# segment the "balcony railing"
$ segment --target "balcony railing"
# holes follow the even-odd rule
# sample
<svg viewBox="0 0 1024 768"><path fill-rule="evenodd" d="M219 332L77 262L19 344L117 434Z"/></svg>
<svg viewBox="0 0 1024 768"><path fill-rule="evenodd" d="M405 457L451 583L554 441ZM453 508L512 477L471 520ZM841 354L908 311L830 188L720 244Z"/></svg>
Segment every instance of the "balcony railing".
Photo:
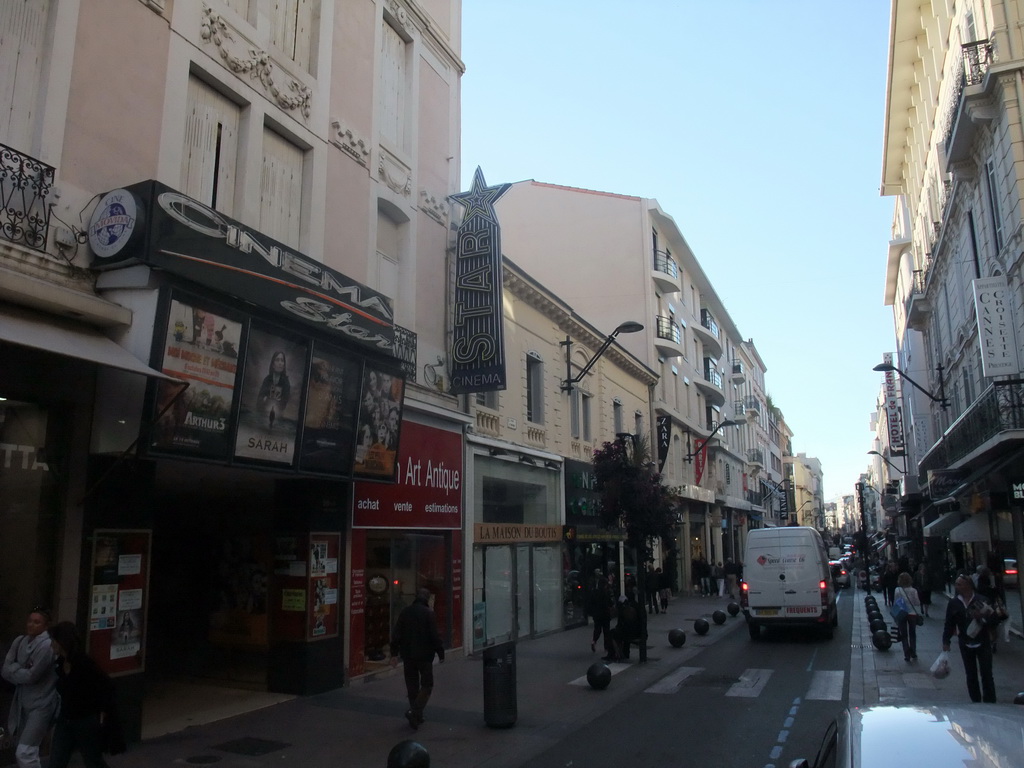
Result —
<svg viewBox="0 0 1024 768"><path fill-rule="evenodd" d="M733 411L735 416L739 419L745 419L746 415L746 407L743 399L734 401L733 406Z"/></svg>
<svg viewBox="0 0 1024 768"><path fill-rule="evenodd" d="M745 376L745 371L743 363L740 361L733 361L731 365L731 371L734 376Z"/></svg>
<svg viewBox="0 0 1024 768"><path fill-rule="evenodd" d="M711 333L716 339L720 337L719 327L710 312L707 310L702 309L701 312L700 321L701 325Z"/></svg>
<svg viewBox="0 0 1024 768"><path fill-rule="evenodd" d="M667 274L673 278L678 279L678 267L674 259L664 251L656 250L654 253L654 270Z"/></svg>
<svg viewBox="0 0 1024 768"><path fill-rule="evenodd" d="M957 80L949 92L943 113L943 126L944 145L948 151L960 108L965 87L981 84L992 62L992 46L989 40L981 40L961 45L961 55L956 63Z"/></svg>
<svg viewBox="0 0 1024 768"><path fill-rule="evenodd" d="M764 455L762 450L758 449L751 449L747 451L747 462L753 464L764 465Z"/></svg>
<svg viewBox="0 0 1024 768"><path fill-rule="evenodd" d="M973 452L1003 432L1014 430L1024 430L1024 381L995 382L948 428L942 437L921 460L917 474L925 477L928 470L946 468Z"/></svg>
<svg viewBox="0 0 1024 768"><path fill-rule="evenodd" d="M703 374L704 374L704 379L713 385L719 388L722 388L723 382L721 374L713 367L709 363L705 363Z"/></svg>
<svg viewBox="0 0 1024 768"><path fill-rule="evenodd" d="M0 144L0 238L44 252L49 232L50 208L48 201L54 183L55 169L6 145Z"/></svg>
<svg viewBox="0 0 1024 768"><path fill-rule="evenodd" d="M656 334L658 338L669 340L677 344L681 344L681 331L677 324L673 322L672 318L664 316L656 316Z"/></svg>
<svg viewBox="0 0 1024 768"><path fill-rule="evenodd" d="M751 395L744 398L744 403L745 409L749 412L755 412L760 415L761 409L760 401L754 396Z"/></svg>

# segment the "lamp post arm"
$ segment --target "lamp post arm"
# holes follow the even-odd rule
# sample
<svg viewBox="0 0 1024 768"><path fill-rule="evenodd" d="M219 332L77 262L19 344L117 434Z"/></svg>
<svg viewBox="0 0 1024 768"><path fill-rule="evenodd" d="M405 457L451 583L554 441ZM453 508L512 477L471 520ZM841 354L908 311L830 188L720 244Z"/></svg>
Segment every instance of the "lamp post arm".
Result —
<svg viewBox="0 0 1024 768"><path fill-rule="evenodd" d="M606 351L619 333L619 329L615 329L604 341L593 356L575 377L571 377L571 340L569 336L566 337L566 341L561 344L567 347L566 354L566 379L562 386L562 389L568 391L585 376L597 361Z"/></svg>

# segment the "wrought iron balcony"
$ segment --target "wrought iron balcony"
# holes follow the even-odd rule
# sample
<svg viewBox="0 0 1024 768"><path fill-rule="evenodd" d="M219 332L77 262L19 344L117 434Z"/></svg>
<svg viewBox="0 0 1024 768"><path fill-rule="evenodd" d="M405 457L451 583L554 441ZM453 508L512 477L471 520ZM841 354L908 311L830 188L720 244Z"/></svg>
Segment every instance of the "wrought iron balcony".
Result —
<svg viewBox="0 0 1024 768"><path fill-rule="evenodd" d="M723 385L723 379L720 373L716 370L711 362L706 358L703 371L704 379L713 385L721 389Z"/></svg>
<svg viewBox="0 0 1024 768"><path fill-rule="evenodd" d="M747 415L747 410L743 399L734 401L733 406L734 419L742 421L746 419Z"/></svg>
<svg viewBox="0 0 1024 768"><path fill-rule="evenodd" d="M654 268L655 270L666 274L675 279L678 279L678 267L674 259L664 251L656 250L654 253Z"/></svg>
<svg viewBox="0 0 1024 768"><path fill-rule="evenodd" d="M981 40L962 45L961 54L956 64L956 80L948 92L942 115L941 133L944 137L947 163L956 162L965 158L977 127L968 112L968 99L964 97L964 88L981 84L993 61L993 50L989 40Z"/></svg>
<svg viewBox="0 0 1024 768"><path fill-rule="evenodd" d="M1003 433L1016 430L1024 430L1024 381L995 382L947 429L942 437L920 461L918 469L919 478L927 477L927 471L946 468L979 449Z"/></svg>
<svg viewBox="0 0 1024 768"><path fill-rule="evenodd" d="M762 450L758 449L751 449L747 451L747 463L764 467L764 455Z"/></svg>
<svg viewBox="0 0 1024 768"><path fill-rule="evenodd" d="M931 313L931 307L926 295L925 270L914 270L912 274L912 282L909 293L906 299L906 310L909 328L921 331L926 329Z"/></svg>
<svg viewBox="0 0 1024 768"><path fill-rule="evenodd" d="M668 340L681 345L681 329L673 322L672 318L664 316L656 316L656 334L658 338Z"/></svg>
<svg viewBox="0 0 1024 768"><path fill-rule="evenodd" d="M761 414L761 404L755 396L750 395L744 398L744 407L748 414L752 414L758 416Z"/></svg>
<svg viewBox="0 0 1024 768"><path fill-rule="evenodd" d="M700 319L701 326L708 330L716 339L720 339L720 331L717 323L709 311L705 309L702 309Z"/></svg>
<svg viewBox="0 0 1024 768"><path fill-rule="evenodd" d="M0 238L40 251L45 251L48 236L51 209L48 200L54 184L55 169L6 145L0 144Z"/></svg>

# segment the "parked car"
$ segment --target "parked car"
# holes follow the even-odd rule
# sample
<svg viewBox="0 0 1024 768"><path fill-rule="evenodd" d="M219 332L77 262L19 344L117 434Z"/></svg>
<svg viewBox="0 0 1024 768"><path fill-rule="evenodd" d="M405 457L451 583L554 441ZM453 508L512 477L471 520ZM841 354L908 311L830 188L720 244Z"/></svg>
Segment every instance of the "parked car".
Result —
<svg viewBox="0 0 1024 768"><path fill-rule="evenodd" d="M819 751L813 762L803 758L791 761L790 768L904 768L909 765L919 765L931 768L962 768L966 766L998 766L1002 768L1024 768L1024 706L1000 704L973 704L969 705L885 706L845 709L826 729Z"/></svg>
<svg viewBox="0 0 1024 768"><path fill-rule="evenodd" d="M1019 584L1018 577L1017 560L1014 558L1004 558L1004 580L1003 578L1004 587L1011 588L1017 588Z"/></svg>
<svg viewBox="0 0 1024 768"><path fill-rule="evenodd" d="M850 573L845 563L841 560L831 560L829 564L832 574L834 582L837 588L846 588L850 586Z"/></svg>

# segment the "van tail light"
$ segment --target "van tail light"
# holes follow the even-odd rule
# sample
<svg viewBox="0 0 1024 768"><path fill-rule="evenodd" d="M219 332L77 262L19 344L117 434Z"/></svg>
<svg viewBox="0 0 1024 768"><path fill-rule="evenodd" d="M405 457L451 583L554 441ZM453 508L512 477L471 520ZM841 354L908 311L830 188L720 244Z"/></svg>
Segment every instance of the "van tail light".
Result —
<svg viewBox="0 0 1024 768"><path fill-rule="evenodd" d="M1017 576L1019 571L1015 568L1009 568L1004 571L1005 576L1006 575Z"/></svg>
<svg viewBox="0 0 1024 768"><path fill-rule="evenodd" d="M740 587L740 600L741 608L747 608L749 604L748 596L749 586L746 582L741 582Z"/></svg>
<svg viewBox="0 0 1024 768"><path fill-rule="evenodd" d="M828 586L827 581L823 580L819 582L819 589L821 601L821 605L824 607L828 607Z"/></svg>

